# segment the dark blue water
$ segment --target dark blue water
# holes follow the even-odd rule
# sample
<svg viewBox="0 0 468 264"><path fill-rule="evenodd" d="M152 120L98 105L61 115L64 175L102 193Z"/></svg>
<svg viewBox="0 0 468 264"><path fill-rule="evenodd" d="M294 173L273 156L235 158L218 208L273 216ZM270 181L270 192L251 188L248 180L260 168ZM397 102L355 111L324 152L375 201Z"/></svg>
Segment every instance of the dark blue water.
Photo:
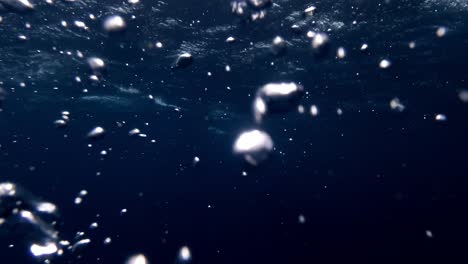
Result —
<svg viewBox="0 0 468 264"><path fill-rule="evenodd" d="M131 254L143 253L151 263L178 263L177 255L182 246L190 247L193 263L339 263L345 262L404 263L465 263L468 241L466 205L468 181L467 136L468 105L459 99L459 93L467 88L468 1L357 1L314 1L318 13L312 18L303 19L301 13L310 1L276 1L263 20L253 21L231 14L230 1L143 1L133 6L121 1L37 2L36 11L29 13L5 12L0 27L0 85L7 93L0 115L0 181L17 183L39 199L55 203L59 211L55 227L61 240L76 242L75 233L82 230L92 243L74 251L64 249L64 255L50 257L51 263L124 263ZM269 116L259 125L252 118L252 103L257 89L268 82L294 81L303 85L307 93L300 102L307 110L302 116L294 110ZM32 256L29 250L33 235L19 224L11 226L0 225L0 263L38 263L45 259ZM233 152L233 144L240 132L257 127L269 133L276 146L269 159L257 166L251 166ZM307 30L327 33L330 38L330 51L321 57L315 56L306 35ZM118 13L127 20L127 29L123 34L109 35L100 28L104 17ZM86 57L97 56L106 60L107 72L102 82L90 82ZM277 34L288 41L285 55L274 57L268 46ZM179 52L190 52L194 58L193 64L184 69L171 69ZM53 123L64 110L70 111L71 119L66 128L56 129ZM107 133L99 140L89 140L85 135L96 126L103 126ZM388 104L397 96L406 106L404 112L393 111ZM148 138L130 137L128 131L137 126ZM334 51L341 46L346 47L347 57L338 61ZM80 190L89 191L80 205L73 204ZM319 106L320 114L313 118L307 111L312 104ZM89 31L74 27L73 20L86 21ZM384 70L377 67L382 59L390 59L392 66ZM289 28L296 22L305 28L301 34L295 33ZM447 27L447 34L441 38L435 36L438 27ZM439 123L434 117L443 113L448 120ZM163 48L147 48L158 41L163 42ZM369 51L360 52L362 43L369 43ZM225 43L227 36L235 36L237 42ZM96 230L88 229L92 222L100 223ZM28 41L18 40L19 33L28 36ZM103 244L105 237L112 237L112 244ZM408 48L409 41L415 41L416 49ZM148 94L159 98L159 103L149 99ZM76 50L83 52L84 58L76 57ZM59 25L62 20L69 22L66 28ZM81 76L82 83L74 81L75 76ZM201 162L194 164L194 157L199 157ZM91 12L97 20L88 19Z"/></svg>

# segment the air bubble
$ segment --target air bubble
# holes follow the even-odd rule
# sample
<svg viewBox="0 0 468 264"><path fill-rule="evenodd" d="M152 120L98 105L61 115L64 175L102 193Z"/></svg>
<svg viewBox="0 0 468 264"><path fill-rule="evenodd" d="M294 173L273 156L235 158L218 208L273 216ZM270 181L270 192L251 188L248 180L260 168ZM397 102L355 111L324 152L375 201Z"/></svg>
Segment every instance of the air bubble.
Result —
<svg viewBox="0 0 468 264"><path fill-rule="evenodd" d="M234 153L244 156L245 160L252 165L257 165L266 159L267 159L274 146L273 141L269 135L265 132L258 130L253 130L242 133L235 142L234 147Z"/></svg>

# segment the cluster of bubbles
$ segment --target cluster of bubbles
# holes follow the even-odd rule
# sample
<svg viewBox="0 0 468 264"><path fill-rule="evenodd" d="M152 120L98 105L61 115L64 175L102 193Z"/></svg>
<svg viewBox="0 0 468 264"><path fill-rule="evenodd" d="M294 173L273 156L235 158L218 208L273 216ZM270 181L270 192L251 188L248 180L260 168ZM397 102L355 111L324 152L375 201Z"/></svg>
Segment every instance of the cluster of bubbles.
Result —
<svg viewBox="0 0 468 264"><path fill-rule="evenodd" d="M15 241L19 243L26 242L25 246L33 257L46 263L50 263L53 258L64 255L67 252L74 252L92 243L91 239L86 237L84 232L77 232L73 242L60 239L59 234L56 227L59 217L57 206L52 203L39 199L23 188L11 182L0 182L0 235L5 235L4 232L10 232L15 234L6 234L13 236ZM189 263L193 257L189 247L184 246L180 248L176 258L176 263ZM137 254L128 258L125 264L148 264L150 263L145 255L141 254ZM85 190L81 190L75 200L75 204L80 204L82 198L89 193ZM112 237L106 237L103 241L103 245L109 245L112 241ZM94 230L99 226L97 222L92 222L89 228ZM128 209L122 209L121 213L125 214ZM16 246L12 243L11 247Z"/></svg>
<svg viewBox="0 0 468 264"><path fill-rule="evenodd" d="M70 112L68 111L62 111L61 116L61 118L54 121L54 125L58 128L64 127L68 125L68 123L70 120Z"/></svg>
<svg viewBox="0 0 468 264"><path fill-rule="evenodd" d="M39 199L21 187L11 182L4 182L0 184L0 230L13 230L15 237L25 236L25 241L27 241L30 252L34 257L48 258L54 255L60 255L64 252L60 247L58 233L55 228L57 216L58 216L57 207L53 204ZM14 229L8 227L15 227Z"/></svg>
<svg viewBox="0 0 468 264"><path fill-rule="evenodd" d="M304 89L302 85L292 82L288 83L269 83L260 87L256 94L253 105L253 114L257 123L261 123L267 114L271 114L285 112L295 109L304 93ZM255 129L241 133L235 142L233 149L235 153L243 156L247 162L253 165L257 165L266 159L274 148L274 144L272 139L268 133L257 129Z"/></svg>
<svg viewBox="0 0 468 264"><path fill-rule="evenodd" d="M231 2L232 13L240 17L249 21L254 21L262 19L267 15L267 9L273 5L273 0L236 0Z"/></svg>
<svg viewBox="0 0 468 264"><path fill-rule="evenodd" d="M0 227L8 225L20 225L27 232L29 237L28 241L32 241L29 247L31 254L37 257L46 257L63 254L64 248L74 251L90 243L91 239L83 237L84 233L77 234L75 243L59 239L54 220L57 215L57 209L54 204L42 201L33 196L28 192L14 184L8 183L0 183ZM271 82L258 88L253 101L252 112L255 123L259 126L269 116L288 112L297 109L302 113L306 110L299 104L304 94L304 87L298 82ZM242 156L250 165L257 165L267 159L274 150L274 141L269 134L261 129L253 129L242 132L235 141L233 147L233 153ZM275 6L272 0L236 0L231 2L232 13L248 21L255 21L265 18L269 9ZM86 57L78 51L77 56L85 60L90 72L89 80L93 82L101 82L106 76L108 69L106 61L98 57ZM330 36L323 32L310 31L305 34L310 41L310 46L316 56L321 57L327 55L330 48ZM111 15L104 18L102 22L102 30L109 34L117 34L125 32L127 28L127 21L121 15ZM34 3L28 0L0 0L0 12L28 12L36 10ZM275 36L271 42L270 51L275 56L282 56L287 52L288 41L281 36ZM194 63L193 55L188 52L182 52L177 57L172 65L172 69L185 69ZM191 249L186 246L179 249L175 262L182 263L189 262L192 258ZM96 126L87 133L86 137L92 140L104 138L106 131L102 126ZM70 121L70 112L64 110L59 118L53 122L56 127L66 127ZM127 259L126 264L146 264L150 262L144 254L136 254ZM407 108L400 99L395 97L389 103L390 108L396 112L402 112ZM310 5L301 12L304 19L310 18L316 14L317 6ZM377 64L380 69L389 69L392 65L391 59L383 59ZM128 132L129 137L147 137L137 127ZM336 51L336 57L343 60L347 55L345 47L339 47ZM81 204L87 192L83 189L73 202L77 205ZM462 90L457 94L462 102L468 103L468 91ZM436 37L444 37L447 33L447 28L441 27L436 30ZM73 25L83 30L89 29L83 21L74 21ZM309 111L312 116L316 116L320 113L317 105L312 105ZM0 87L0 111L6 96L5 90ZM436 114L434 118L438 121L447 121L447 116L443 114ZM290 28L295 32L303 32L300 24L295 24ZM365 42L360 48L360 52L368 52L369 46ZM231 36L226 39L226 43L235 43L237 39ZM305 216L299 215L299 223L306 223ZM194 166L200 162L200 157L194 157L193 162ZM130 4L138 4L140 0L126 0ZM104 244L110 244L112 239L108 237L104 239ZM91 229L98 228L98 222L90 224ZM410 42L408 46L412 49L416 47L415 42ZM19 39L27 40L26 36L20 34ZM157 42L156 47L161 48L163 43ZM231 71L230 66L226 64L226 71ZM75 77L76 82L81 82L81 78ZM63 20L62 25L67 28L67 23ZM338 109L337 113L341 116L342 110ZM128 211L123 208L122 215ZM100 152L104 155L108 152Z"/></svg>

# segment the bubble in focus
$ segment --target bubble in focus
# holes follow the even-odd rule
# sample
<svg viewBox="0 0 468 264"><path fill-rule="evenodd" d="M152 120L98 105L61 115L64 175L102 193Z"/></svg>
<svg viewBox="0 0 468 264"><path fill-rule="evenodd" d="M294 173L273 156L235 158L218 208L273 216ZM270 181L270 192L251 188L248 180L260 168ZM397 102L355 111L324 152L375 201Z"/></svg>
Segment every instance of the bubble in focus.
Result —
<svg viewBox="0 0 468 264"><path fill-rule="evenodd" d="M293 82L288 83L270 83L260 87L256 94L256 99L255 97L253 108L255 120L259 122L263 120L265 115L269 113L274 113L290 111L296 109L297 106L304 93L304 88L303 86Z"/></svg>
<svg viewBox="0 0 468 264"><path fill-rule="evenodd" d="M234 153L238 154L243 156L248 163L255 166L259 164L266 159L267 159L274 147L273 141L269 135L265 132L258 130L252 130L241 133L236 140L234 146Z"/></svg>

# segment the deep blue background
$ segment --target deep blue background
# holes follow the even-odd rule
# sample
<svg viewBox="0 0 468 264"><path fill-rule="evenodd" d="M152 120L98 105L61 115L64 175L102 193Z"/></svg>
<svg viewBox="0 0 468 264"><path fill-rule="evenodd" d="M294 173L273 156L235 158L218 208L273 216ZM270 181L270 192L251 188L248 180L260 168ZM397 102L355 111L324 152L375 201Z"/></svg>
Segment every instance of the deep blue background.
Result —
<svg viewBox="0 0 468 264"><path fill-rule="evenodd" d="M330 263L371 259L380 263L395 262L466 263L468 236L466 215L468 107L459 100L456 92L466 88L468 58L467 11L440 7L428 8L424 1L317 1L319 21L326 14L328 19L343 21L345 26L330 33L332 50L339 46L347 47L348 55L344 61L335 60L333 51L322 61L312 56L307 38L293 34L289 28L292 22L284 18L292 12L303 10L309 1L280 2L281 9L273 7L265 20L248 24L230 14L229 1L214 1L170 1L157 12L149 7L157 7L156 1L143 1L124 36L108 36L101 32L99 21L89 21L90 31L79 36L60 31L52 36L50 25L58 25L62 19L85 19L88 13L115 14L108 6L119 6L121 1L104 1L75 7L62 3L52 6L41 4L35 14L6 14L0 26L0 80L9 94L0 117L0 180L16 182L43 200L54 202L60 210L58 229L61 238L72 240L77 231L84 231L93 242L81 251L54 259L52 263L122 263L132 253L144 253L152 263L173 263L180 248L185 245L191 248L194 263ZM240 131L257 126L251 116L251 96L259 86L272 81L294 81L302 83L308 92L302 103L307 107L314 103L321 108L317 118L293 112L269 117L261 127L275 140L276 150L268 161L256 168L250 167L232 153L232 144ZM61 50L80 51L105 58L109 65L104 87L74 83L73 78L79 74L84 80L88 71L84 61L52 52L52 45ZM10 243L22 244L10 237L0 240L0 263L35 263L24 247L7 248ZM185 70L173 71L170 66L184 41L194 43L205 42L201 50L191 47L195 63ZM61 65L55 69L45 67L45 73L29 80L25 71L43 64L31 55L36 48L50 52L49 61L56 61ZM275 59L266 48L252 48L249 43L269 43L278 34L291 41L286 55ZM104 126L108 132L102 140L91 142L84 135L96 125ZM64 129L55 129L53 123L63 109L71 112L70 125ZM146 97L150 93L182 108L180 112L156 104ZM393 97L398 97L408 106L404 113L393 113L388 104ZM141 51L149 41L162 41L165 49ZM80 206L73 205L73 200L82 188L89 192ZM140 128L149 138L131 138L127 134L134 127ZM181 19L179 26L161 26L162 17ZM386 72L376 67L382 58L390 58L393 64ZM434 34L439 25L448 26L449 34L440 40ZM140 89L138 96L118 92L118 86ZM218 25L231 27L215 35L206 30ZM19 44L16 35L26 31L31 40ZM448 122L436 122L433 116L438 113L447 114ZM363 54L358 50L363 42L369 43L371 51ZM102 98L93 102L79 97L98 94ZM232 45L223 42L231 34L239 40ZM23 30L25 20L34 25L30 31ZM109 246L101 243L108 235L114 240ZM416 40L417 48L411 51L406 44ZM98 230L88 230L89 224L98 221ZM101 157L99 152L110 147L109 156ZM199 165L191 165L195 155L201 158ZM297 223L300 214L306 217L306 224ZM118 128L115 121L126 121L124 128ZM192 28L187 24L198 19L202 21ZM335 113L338 106L345 112L341 117ZM233 70L229 74L223 70L227 63ZM19 88L19 81L27 81L27 87ZM426 230L433 231L434 238L426 237ZM128 208L128 213L121 217L121 208ZM357 28L350 26L353 20L360 22ZM90 88L88 95L81 92L82 88Z"/></svg>

